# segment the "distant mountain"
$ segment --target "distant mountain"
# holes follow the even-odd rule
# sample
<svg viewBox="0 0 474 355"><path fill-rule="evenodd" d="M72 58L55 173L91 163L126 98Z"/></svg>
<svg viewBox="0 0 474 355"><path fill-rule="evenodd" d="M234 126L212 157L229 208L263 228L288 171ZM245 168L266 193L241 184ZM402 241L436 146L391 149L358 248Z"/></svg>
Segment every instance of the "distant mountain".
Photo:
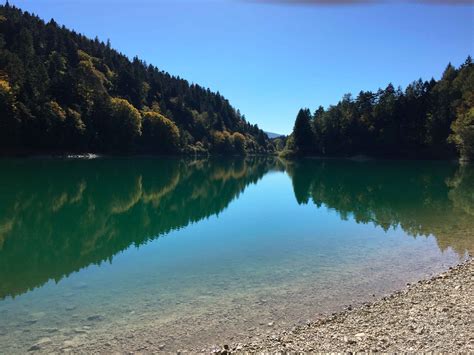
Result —
<svg viewBox="0 0 474 355"><path fill-rule="evenodd" d="M0 153L23 152L59 152L150 153L210 153L229 154L264 153L272 149L272 145L262 130L246 121L244 116L237 110L220 94L169 74L135 57L131 60L111 47L110 43L93 40L59 25L53 20L46 23L36 16L7 4L0 7Z"/></svg>
<svg viewBox="0 0 474 355"><path fill-rule="evenodd" d="M283 134L274 133L270 132L266 132L265 130L265 133L268 137L270 139L278 138L284 136Z"/></svg>

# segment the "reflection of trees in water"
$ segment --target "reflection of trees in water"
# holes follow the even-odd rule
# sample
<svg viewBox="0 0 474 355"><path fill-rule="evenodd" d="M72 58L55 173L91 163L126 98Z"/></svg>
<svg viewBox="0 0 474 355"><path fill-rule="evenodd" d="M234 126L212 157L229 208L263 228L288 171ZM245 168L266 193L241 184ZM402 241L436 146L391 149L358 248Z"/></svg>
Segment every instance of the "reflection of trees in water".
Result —
<svg viewBox="0 0 474 355"><path fill-rule="evenodd" d="M51 279L58 280L72 272L91 264L109 260L117 253L133 244L138 246L149 240L220 212L251 183L256 183L273 165L269 159L250 159L243 160L200 160L190 161L142 159L135 160L61 161L12 161L2 165L3 173L0 180L0 297L20 294Z"/></svg>
<svg viewBox="0 0 474 355"><path fill-rule="evenodd" d="M86 266L108 260L131 245L140 245L154 238L221 212L251 183L255 183L269 171L283 169L274 159L249 158L244 160L211 160L137 159L84 161L22 160L3 162L0 182L0 298L17 295L53 279L57 281L63 277ZM387 229L400 225L410 236L435 235L441 250L451 247L462 256L467 251L474 253L474 167L437 162L371 162L361 163L332 160L306 160L287 164L286 169L291 178L298 203L307 203L311 200L318 206L324 205L337 211L343 219L353 216L358 223L373 223Z"/></svg>
<svg viewBox="0 0 474 355"><path fill-rule="evenodd" d="M471 165L462 165L453 178L448 181L448 185L451 189L449 192L449 198L453 203L455 207L463 211L474 218L474 165L470 164Z"/></svg>
<svg viewBox="0 0 474 355"><path fill-rule="evenodd" d="M450 246L461 254L465 249L472 255L474 255L474 165L462 165L453 177L447 180L447 184L450 188L448 197L453 206L453 211L450 215L452 222L446 224L445 228L434 233L437 237L439 246L443 250Z"/></svg>
<svg viewBox="0 0 474 355"><path fill-rule="evenodd" d="M337 211L342 218L347 219L350 215L359 223L373 223L387 230L399 226L411 236L421 236L434 235L441 250L450 247L459 254L474 253L474 169L472 165L460 166L443 162L393 162L373 161L364 163L333 160L304 160L286 164L288 173L292 177L294 192L298 203L305 204L311 200L318 206L324 205Z"/></svg>

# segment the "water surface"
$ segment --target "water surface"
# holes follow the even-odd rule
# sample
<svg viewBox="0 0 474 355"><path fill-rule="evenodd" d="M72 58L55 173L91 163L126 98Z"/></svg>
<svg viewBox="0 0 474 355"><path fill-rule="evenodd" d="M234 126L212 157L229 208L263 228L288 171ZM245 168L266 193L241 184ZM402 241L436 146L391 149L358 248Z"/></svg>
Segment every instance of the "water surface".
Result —
<svg viewBox="0 0 474 355"><path fill-rule="evenodd" d="M271 158L223 159L139 159L54 160L1 160L0 168L0 353L27 351L32 344L46 337L51 340L44 349L91 347L98 343L138 350L148 341L172 350L243 340L252 334L270 332L277 327L288 327L369 300L446 269L474 252L474 168L447 162L410 162L326 160L306 160L290 163Z"/></svg>

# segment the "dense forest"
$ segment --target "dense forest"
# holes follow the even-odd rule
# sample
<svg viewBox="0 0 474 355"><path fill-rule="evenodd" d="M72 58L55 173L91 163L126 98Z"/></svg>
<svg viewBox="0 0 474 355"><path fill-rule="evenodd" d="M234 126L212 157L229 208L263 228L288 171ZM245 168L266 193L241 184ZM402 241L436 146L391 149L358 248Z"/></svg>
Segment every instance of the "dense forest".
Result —
<svg viewBox="0 0 474 355"><path fill-rule="evenodd" d="M452 158L458 156L465 160L474 160L474 66L470 56L458 69L449 63L440 80L423 81L420 79L408 85L404 91L390 84L384 89L380 89L376 92L361 91L355 99L347 93L340 102L326 109L321 106L312 113L309 109L301 109L297 116L292 134L286 142L286 149L289 154L324 156L347 156L361 154L374 156L416 158Z"/></svg>
<svg viewBox="0 0 474 355"><path fill-rule="evenodd" d="M214 153L225 154L264 153L273 148L265 133L256 126L251 124L219 94L159 70L135 57L131 60L124 55L111 48L110 42L104 43L98 39L92 40L58 25L53 19L46 23L37 17L8 4L0 7L0 154L51 152L147 153Z"/></svg>
<svg viewBox="0 0 474 355"><path fill-rule="evenodd" d="M151 153L166 154L185 153L241 155L248 153L266 153L284 149L289 155L342 156L366 155L389 157L434 158L442 159L458 157L467 160L474 160L474 66L470 57L458 68L448 64L440 80L415 81L403 90L390 84L377 92L361 91L355 99L347 93L340 102L325 109L321 106L312 113L309 109L300 109L290 138L270 139L257 125L253 125L221 95L160 70L136 58L131 59L111 48L111 43L93 40L59 25L53 20L47 22L8 4L0 7L0 154L35 153Z"/></svg>

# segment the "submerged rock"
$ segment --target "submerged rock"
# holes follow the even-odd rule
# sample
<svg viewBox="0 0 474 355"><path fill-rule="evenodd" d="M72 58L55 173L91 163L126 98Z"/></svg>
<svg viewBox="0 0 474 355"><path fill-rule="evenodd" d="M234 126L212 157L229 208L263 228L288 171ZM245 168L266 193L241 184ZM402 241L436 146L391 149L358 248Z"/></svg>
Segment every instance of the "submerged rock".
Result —
<svg viewBox="0 0 474 355"><path fill-rule="evenodd" d="M53 342L52 341L50 338L41 338L40 340L31 346L28 350L29 351L37 351L43 349L44 346Z"/></svg>
<svg viewBox="0 0 474 355"><path fill-rule="evenodd" d="M87 318L88 321L100 321L104 320L104 317L101 315L92 315Z"/></svg>
<svg viewBox="0 0 474 355"><path fill-rule="evenodd" d="M43 331L47 333L54 333L59 331L59 329L55 327L50 327L52 328L43 328Z"/></svg>
<svg viewBox="0 0 474 355"><path fill-rule="evenodd" d="M87 283L83 282L79 282L77 283L72 287L75 289L82 289L87 288L88 284L87 286Z"/></svg>

